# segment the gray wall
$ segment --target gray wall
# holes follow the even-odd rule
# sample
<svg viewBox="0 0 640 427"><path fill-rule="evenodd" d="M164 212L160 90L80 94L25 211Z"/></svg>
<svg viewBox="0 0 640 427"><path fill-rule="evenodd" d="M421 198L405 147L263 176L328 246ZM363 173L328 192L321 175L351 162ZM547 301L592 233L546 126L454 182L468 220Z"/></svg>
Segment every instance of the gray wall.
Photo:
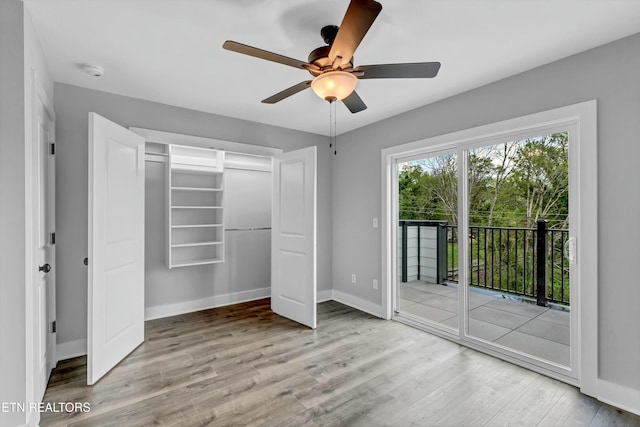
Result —
<svg viewBox="0 0 640 427"><path fill-rule="evenodd" d="M231 231L225 234L225 263L168 269L165 262L166 228L165 220L166 208L166 175L164 163L146 162L145 180L145 308L150 309L192 301L206 304L212 295L218 296L245 292L242 297L246 299L246 291L269 288L270 284L271 239L269 230ZM225 228L271 227L271 172L226 168L224 174L224 220Z"/></svg>
<svg viewBox="0 0 640 427"><path fill-rule="evenodd" d="M341 136L340 152L334 162L333 197L333 288L381 304L381 291L372 289L370 278L381 278L381 232L371 227L371 218L381 216L381 148L396 145L593 99L598 99L598 222L599 346L599 374L602 379L640 390L640 371L638 363L640 340L636 325L640 325L640 285L636 266L640 257L640 195L637 189L640 177L640 34L632 36L448 99L377 123ZM366 279L353 286L350 280L352 272ZM445 63L441 72L447 72Z"/></svg>
<svg viewBox="0 0 640 427"><path fill-rule="evenodd" d="M323 136L280 128L116 95L55 83L55 95L57 158L56 174L57 276L58 344L86 339L87 273L82 261L87 254L87 152L88 112L95 112L125 127L132 126L278 148L286 151L318 144L318 290L331 289L331 180L332 158L327 138ZM211 280L211 266L184 270L182 280ZM172 295L178 302L191 298L183 295ZM196 298L205 297L197 293Z"/></svg>
<svg viewBox="0 0 640 427"><path fill-rule="evenodd" d="M25 270L26 266L25 251L25 139L24 65L23 3L16 1L8 2L4 1L0 3L0 205L0 275L0 340L4 345L0 355L0 402L23 402L26 396L25 380L26 376L25 345ZM25 415L20 413L0 413L0 425L18 425L25 422Z"/></svg>

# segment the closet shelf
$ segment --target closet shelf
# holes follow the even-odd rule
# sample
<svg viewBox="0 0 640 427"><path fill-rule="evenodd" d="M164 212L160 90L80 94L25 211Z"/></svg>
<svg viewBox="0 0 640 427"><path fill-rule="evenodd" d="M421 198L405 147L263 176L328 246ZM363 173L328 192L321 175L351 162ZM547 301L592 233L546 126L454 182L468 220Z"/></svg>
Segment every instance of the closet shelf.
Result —
<svg viewBox="0 0 640 427"><path fill-rule="evenodd" d="M206 259L195 259L184 261L180 261L174 262L172 263L172 267L179 267L194 266L201 265L218 263L222 263L223 261L222 259L214 258L208 258Z"/></svg>
<svg viewBox="0 0 640 427"><path fill-rule="evenodd" d="M194 206L184 205L180 205L178 206L171 206L172 209L222 209L222 206Z"/></svg>
<svg viewBox="0 0 640 427"><path fill-rule="evenodd" d="M188 243L172 244L171 247L173 248L188 247L205 246L220 245L224 243L221 241L204 241L202 242L192 242Z"/></svg>
<svg viewBox="0 0 640 427"><path fill-rule="evenodd" d="M224 240L224 170L225 152L220 150L184 146L171 144L168 150L169 157L166 166L167 179L166 188L166 264L168 268L192 266L224 262L225 249Z"/></svg>
<svg viewBox="0 0 640 427"><path fill-rule="evenodd" d="M224 190L221 188L213 188L195 187L175 186L170 188L172 189L170 190L179 191L189 191L200 192L198 191L207 192L220 192Z"/></svg>
<svg viewBox="0 0 640 427"><path fill-rule="evenodd" d="M213 168L199 166L197 165L177 164L173 163L171 166L172 171L193 173L195 174L218 175L222 175L222 172Z"/></svg>

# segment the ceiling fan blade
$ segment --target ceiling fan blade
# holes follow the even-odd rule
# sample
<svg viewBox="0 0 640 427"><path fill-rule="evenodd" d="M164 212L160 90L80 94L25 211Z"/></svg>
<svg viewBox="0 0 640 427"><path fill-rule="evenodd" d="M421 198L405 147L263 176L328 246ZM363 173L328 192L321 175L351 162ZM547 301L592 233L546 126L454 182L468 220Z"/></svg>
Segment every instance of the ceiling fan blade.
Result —
<svg viewBox="0 0 640 427"><path fill-rule="evenodd" d="M274 104L305 89L309 88L311 84L311 81L303 81L272 96L261 101L263 102L261 103Z"/></svg>
<svg viewBox="0 0 640 427"><path fill-rule="evenodd" d="M336 56L343 58L338 65L346 65L351 59L355 51L382 9L382 5L374 0L351 0L335 39L331 47L329 55L329 59L335 63Z"/></svg>
<svg viewBox="0 0 640 427"><path fill-rule="evenodd" d="M264 50L232 41L228 40L223 43L223 48L227 50L251 56L270 61L302 69L307 69L320 70L317 66L303 61L288 57Z"/></svg>
<svg viewBox="0 0 640 427"><path fill-rule="evenodd" d="M424 63L408 63L358 66L352 72L360 79L393 78L432 78L437 75L441 65L439 62L428 62Z"/></svg>
<svg viewBox="0 0 640 427"><path fill-rule="evenodd" d="M354 90L350 95L342 100L345 105L352 113L356 113L365 110L367 107L357 93Z"/></svg>

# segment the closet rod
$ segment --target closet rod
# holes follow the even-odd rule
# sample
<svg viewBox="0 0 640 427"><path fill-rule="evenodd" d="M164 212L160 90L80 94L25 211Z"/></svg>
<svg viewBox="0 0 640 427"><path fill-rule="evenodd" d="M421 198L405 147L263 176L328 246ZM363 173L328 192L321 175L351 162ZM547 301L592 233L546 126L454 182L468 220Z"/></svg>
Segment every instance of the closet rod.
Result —
<svg viewBox="0 0 640 427"><path fill-rule="evenodd" d="M228 228L224 230L226 231L250 231L267 230L271 230L271 227L252 227L248 228Z"/></svg>
<svg viewBox="0 0 640 427"><path fill-rule="evenodd" d="M256 168L247 167L227 166L225 166L225 169L242 170L257 172L272 172L272 170L271 169L255 167Z"/></svg>
<svg viewBox="0 0 640 427"><path fill-rule="evenodd" d="M206 147L186 145L181 146L197 148L214 150L223 151L226 153L231 154L252 157L262 158L266 158L270 159L275 155L258 154L237 152L218 148L210 147ZM168 153L154 152L149 152L145 151L145 154L150 155L167 156L168 158ZM169 145L165 143L159 143L151 141L146 141L156 144L162 144ZM182 145L180 144L173 144L176 145Z"/></svg>

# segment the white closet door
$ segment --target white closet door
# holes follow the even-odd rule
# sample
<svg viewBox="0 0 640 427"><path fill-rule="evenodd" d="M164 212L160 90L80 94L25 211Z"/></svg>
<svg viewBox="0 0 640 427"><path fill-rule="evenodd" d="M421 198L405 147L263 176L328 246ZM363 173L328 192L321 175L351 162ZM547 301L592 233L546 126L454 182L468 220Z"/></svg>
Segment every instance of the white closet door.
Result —
<svg viewBox="0 0 640 427"><path fill-rule="evenodd" d="M317 200L316 177L316 163L317 151L316 146L285 153L279 158L274 160L274 170L272 230L272 248L271 305L273 312L312 328L316 327L316 207Z"/></svg>
<svg viewBox="0 0 640 427"><path fill-rule="evenodd" d="M88 335L87 384L92 385L144 341L144 211L145 189L144 138L94 113L89 113L89 208Z"/></svg>

